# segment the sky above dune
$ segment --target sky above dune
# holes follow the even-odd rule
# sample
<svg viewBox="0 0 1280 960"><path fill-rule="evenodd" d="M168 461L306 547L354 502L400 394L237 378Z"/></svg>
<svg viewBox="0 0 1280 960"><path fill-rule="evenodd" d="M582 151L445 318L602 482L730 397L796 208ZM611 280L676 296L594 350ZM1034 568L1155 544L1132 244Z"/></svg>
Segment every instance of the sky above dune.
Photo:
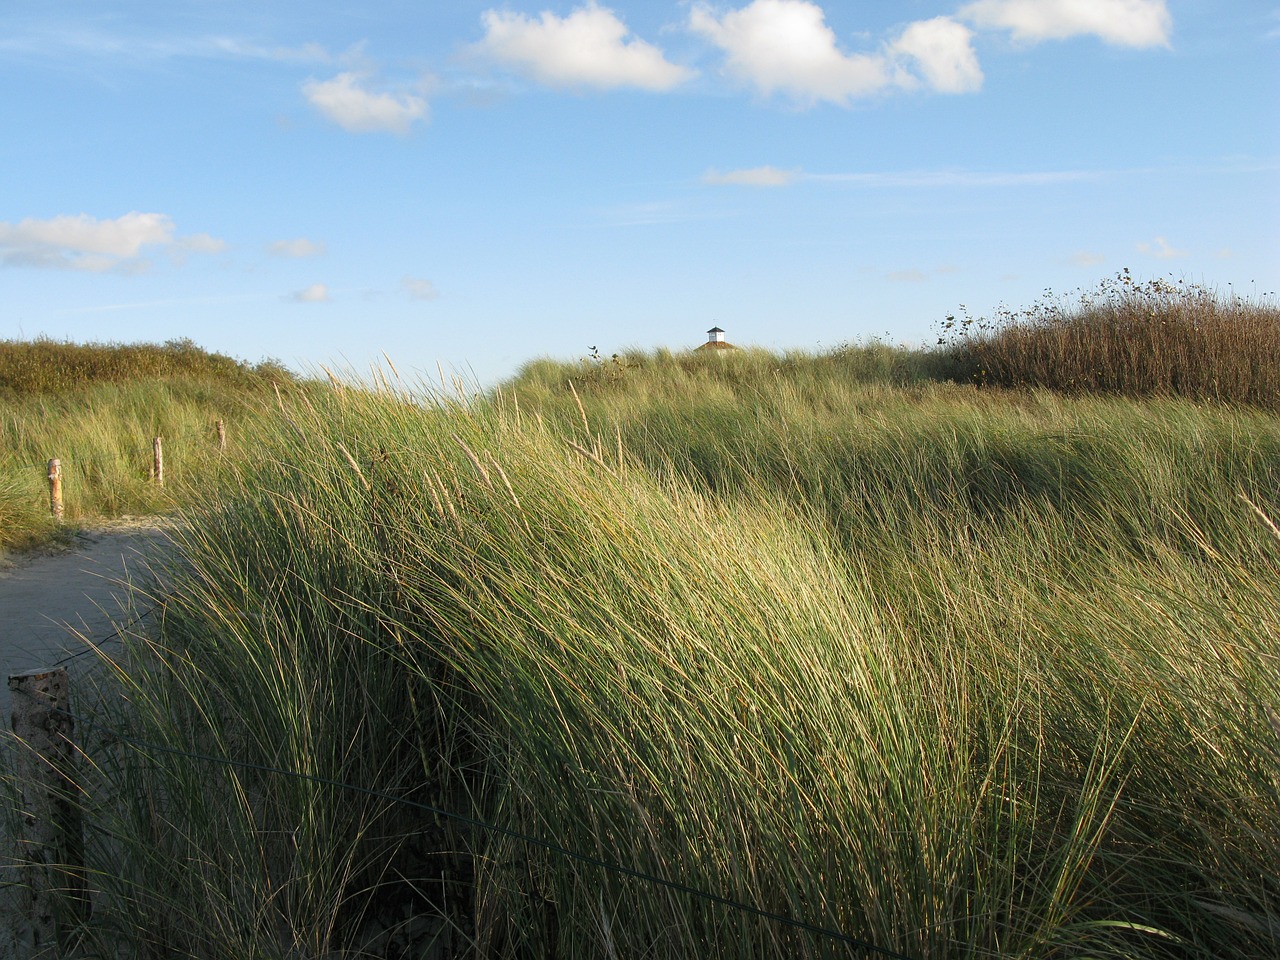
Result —
<svg viewBox="0 0 1280 960"><path fill-rule="evenodd" d="M815 350L876 338L913 345L933 342L942 319L962 306L978 315L1093 286L1121 271L1206 285L1228 295L1263 297L1280 286L1280 7L1248 0L978 0L541 3L310 2L9 0L0 16L0 337L132 342L185 338L236 357L363 371L386 355L406 377L443 368L488 386L534 357L697 345L714 324L735 344Z"/></svg>

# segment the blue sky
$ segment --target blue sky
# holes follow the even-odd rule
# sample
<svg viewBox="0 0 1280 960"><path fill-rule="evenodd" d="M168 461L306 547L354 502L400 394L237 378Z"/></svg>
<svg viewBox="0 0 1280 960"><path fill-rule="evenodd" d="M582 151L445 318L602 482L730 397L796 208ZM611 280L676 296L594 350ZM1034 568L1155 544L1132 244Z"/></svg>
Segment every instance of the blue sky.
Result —
<svg viewBox="0 0 1280 960"><path fill-rule="evenodd" d="M305 370L321 363L364 371L385 352L402 372L454 369L491 384L535 356L582 357L588 350L696 346L715 323L737 344L816 349L875 336L909 344L930 342L940 320L963 304L976 314L1095 284L1127 267L1140 277L1174 277L1253 297L1280 287L1280 6L1247 0L987 0L647 2L310 2L8 0L0 19L0 337L154 342L182 337L250 361L272 356Z"/></svg>

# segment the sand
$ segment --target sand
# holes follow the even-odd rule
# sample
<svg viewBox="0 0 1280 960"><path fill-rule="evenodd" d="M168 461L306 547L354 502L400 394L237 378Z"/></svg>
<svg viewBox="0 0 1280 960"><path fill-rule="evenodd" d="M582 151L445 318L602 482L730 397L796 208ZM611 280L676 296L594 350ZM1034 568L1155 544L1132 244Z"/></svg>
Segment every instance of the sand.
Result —
<svg viewBox="0 0 1280 960"><path fill-rule="evenodd" d="M161 557L168 543L164 521L125 518L103 527L76 533L68 544L33 554L0 556L0 663L5 677L31 670L66 665L71 679L72 709L76 709L76 681L100 662L88 641L103 644L103 649L112 652L112 635L120 628L141 628L137 617L153 609L154 578L147 560ZM0 960L25 960L31 955L21 869L10 859L13 841L6 818L0 818ZM0 714L9 730L11 697L7 681L0 684ZM146 592L131 590L132 583Z"/></svg>
<svg viewBox="0 0 1280 960"><path fill-rule="evenodd" d="M28 670L63 665L72 673L73 683L76 673L90 667L96 658L86 641L105 642L110 650L110 637L154 605L148 594L130 591L131 582L145 591L152 581L148 558L157 558L167 543L164 521L127 519L75 534L69 546L35 555L9 556L0 568L0 665L4 678ZM0 684L0 715L8 724L10 696L7 682Z"/></svg>

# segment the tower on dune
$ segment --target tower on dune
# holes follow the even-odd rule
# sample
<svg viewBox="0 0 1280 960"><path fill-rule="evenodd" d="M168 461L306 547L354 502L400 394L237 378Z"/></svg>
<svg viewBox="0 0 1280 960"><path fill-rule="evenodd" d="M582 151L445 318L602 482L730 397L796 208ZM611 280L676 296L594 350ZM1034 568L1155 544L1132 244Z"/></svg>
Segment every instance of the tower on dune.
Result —
<svg viewBox="0 0 1280 960"><path fill-rule="evenodd" d="M705 343L701 344L697 349L702 350L734 350L739 349L725 340L725 331L717 326L715 326L707 331L708 339Z"/></svg>

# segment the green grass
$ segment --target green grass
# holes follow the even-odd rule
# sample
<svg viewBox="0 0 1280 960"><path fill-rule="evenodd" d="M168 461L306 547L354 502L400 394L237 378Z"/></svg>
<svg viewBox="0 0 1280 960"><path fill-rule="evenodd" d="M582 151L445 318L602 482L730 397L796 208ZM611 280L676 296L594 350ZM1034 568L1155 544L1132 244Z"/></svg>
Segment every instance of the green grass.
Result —
<svg viewBox="0 0 1280 960"><path fill-rule="evenodd" d="M869 941L911 957L1261 955L1274 950L1280 852L1275 662L1280 545L1271 527L1280 426L1270 415L1238 409L983 393L960 387L839 384L824 400L798 375L763 383L709 386L706 401L628 403L620 387L534 409L512 389L501 401L419 408L394 393L345 392L289 406L262 469L189 522L182 574L159 637L139 641L120 669L129 707L110 721L143 739L386 790ZM438 914L478 956L856 956L828 940L379 800L258 772L135 752L98 746L93 818L107 838L93 938L146 929L153 941L133 940L136 956L286 956L359 946L371 916Z"/></svg>
<svg viewBox="0 0 1280 960"><path fill-rule="evenodd" d="M130 637L82 743L94 916L77 931L88 951L122 957L410 956L450 949L465 957L867 956L828 937L600 867L601 860L833 930L911 958L1063 957L1184 958L1275 955L1280 938L1280 423L1267 400L1178 389L1051 389L1023 376L1002 387L942 382L959 356L867 344L821 354L635 352L571 364L535 360L489 397L428 398L392 383L289 391L270 417L253 407L254 457L228 455L184 511L160 630ZM113 417L132 407L139 427L150 402L114 386ZM463 824L399 800L455 812L499 829ZM591 858L584 862L515 837L537 837Z"/></svg>
<svg viewBox="0 0 1280 960"><path fill-rule="evenodd" d="M57 533L49 508L48 460L61 460L66 523L71 525L130 514L165 512L208 485L223 462L246 455L253 423L269 399L274 403L273 383L289 387L293 380L273 364L251 367L180 341L164 345L74 345L42 340L31 342L0 341L0 547L19 548L37 545ZM153 439L163 437L165 487L152 483ZM217 444L216 421L223 420L229 447L224 451Z"/></svg>
<svg viewBox="0 0 1280 960"><path fill-rule="evenodd" d="M268 360L253 365L201 348L188 339L171 340L162 345L147 343L93 343L81 344L38 338L30 341L0 340L0 398L21 398L36 394L63 393L94 384L177 378L193 379L236 387L254 386L267 382L287 383L293 378L278 361Z"/></svg>

